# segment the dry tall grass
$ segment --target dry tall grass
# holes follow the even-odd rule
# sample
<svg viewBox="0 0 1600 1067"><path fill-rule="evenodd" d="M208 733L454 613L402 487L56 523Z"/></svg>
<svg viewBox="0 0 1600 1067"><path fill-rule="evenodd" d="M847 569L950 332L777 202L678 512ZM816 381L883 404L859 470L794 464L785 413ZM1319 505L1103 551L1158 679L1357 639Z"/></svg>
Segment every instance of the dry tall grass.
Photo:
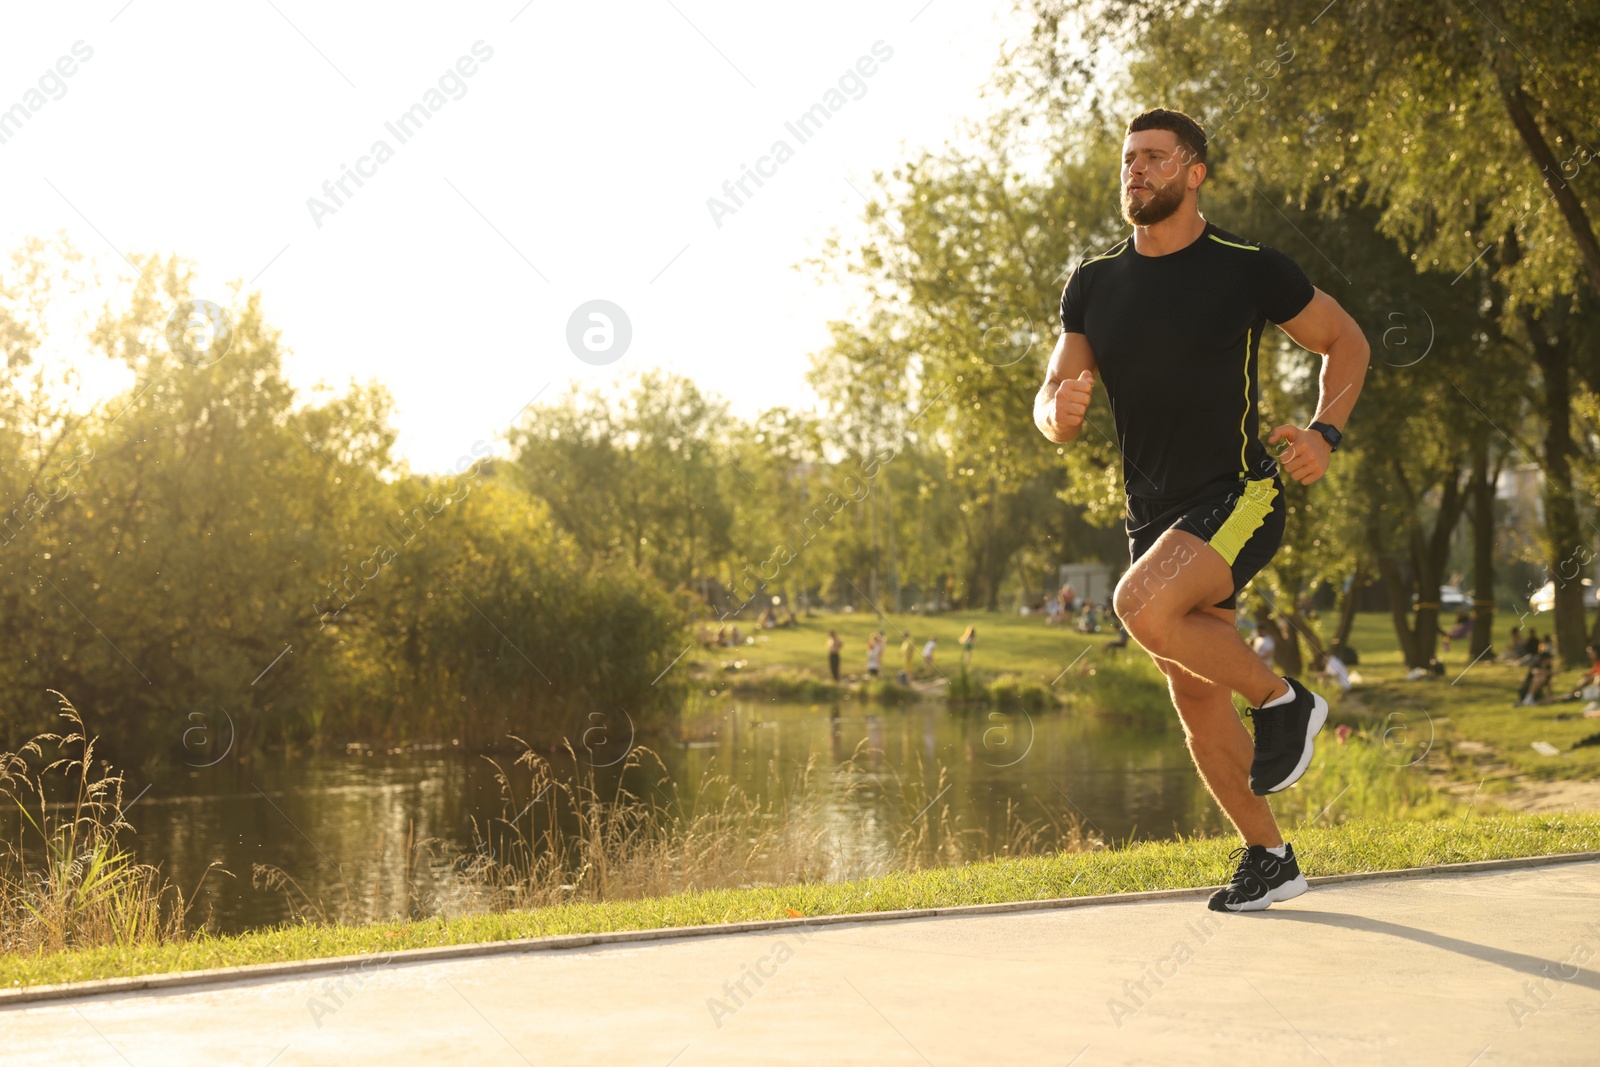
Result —
<svg viewBox="0 0 1600 1067"><path fill-rule="evenodd" d="M594 773L568 748L576 773L558 777L549 761L527 748L508 768L494 764L502 793L502 816L476 829L477 847L460 872L480 889L490 909L526 908L574 900L600 901L666 895L685 891L845 880L989 858L1093 849L1103 845L1068 811L1031 821L1009 805L999 832L966 826L944 798L949 775L942 765L930 785L920 763L905 775L875 770L864 740L849 759L834 767L814 753L791 771L769 762L769 795L763 800L732 783L728 775L708 773L683 797L656 752L641 746L629 751L625 768L648 776L648 796L631 792L618 783L602 795ZM899 830L885 832L882 799L901 812Z"/></svg>
<svg viewBox="0 0 1600 1067"><path fill-rule="evenodd" d="M19 811L16 840L0 841L0 952L52 952L66 949L156 943L181 939L185 932L186 908L180 891L165 880L158 868L138 862L119 837L131 828L123 817L122 776L110 772L104 761L95 769L95 741L87 736L80 714L66 697L55 691L68 732L41 734L15 752L0 753L0 803ZM54 759L46 756L47 745L55 751Z"/></svg>

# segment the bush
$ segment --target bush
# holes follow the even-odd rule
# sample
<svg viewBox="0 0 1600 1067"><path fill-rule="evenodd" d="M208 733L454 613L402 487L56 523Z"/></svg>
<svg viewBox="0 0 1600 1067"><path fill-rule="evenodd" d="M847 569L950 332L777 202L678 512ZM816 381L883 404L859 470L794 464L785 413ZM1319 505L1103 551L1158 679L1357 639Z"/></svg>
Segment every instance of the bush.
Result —
<svg viewBox="0 0 1600 1067"><path fill-rule="evenodd" d="M1113 657L1097 657L1086 659L1052 687L1074 708L1093 712L1118 714L1164 724L1176 720L1164 675L1146 657L1118 655Z"/></svg>
<svg viewBox="0 0 1600 1067"><path fill-rule="evenodd" d="M988 699L988 692L984 686L973 678L964 665L955 676L949 679L947 694L950 704L978 704Z"/></svg>
<svg viewBox="0 0 1600 1067"><path fill-rule="evenodd" d="M1006 673L992 680L987 684L987 694L989 702L998 707L1013 707L1032 711L1044 709L1054 703L1054 697L1048 686Z"/></svg>
<svg viewBox="0 0 1600 1067"><path fill-rule="evenodd" d="M758 694L777 700L804 703L829 702L838 700L843 693L842 687L800 671L781 670L770 674L739 678L732 682L733 690L743 695Z"/></svg>
<svg viewBox="0 0 1600 1067"><path fill-rule="evenodd" d="M687 669L668 670L688 642L688 604L667 594L651 576L625 566L595 566L581 557L568 538L553 531L545 507L512 487L490 479L456 504L448 522L441 516L364 595L372 605L327 640L338 648L336 669L326 678L324 734L339 738L460 738L463 745L483 745L511 733L545 749L580 737L598 713L612 720L600 725L650 734L675 721L687 683Z"/></svg>
<svg viewBox="0 0 1600 1067"><path fill-rule="evenodd" d="M913 702L920 697L912 688L901 686L891 679L879 678L861 683L857 688L857 695L863 700L889 705L898 705Z"/></svg>

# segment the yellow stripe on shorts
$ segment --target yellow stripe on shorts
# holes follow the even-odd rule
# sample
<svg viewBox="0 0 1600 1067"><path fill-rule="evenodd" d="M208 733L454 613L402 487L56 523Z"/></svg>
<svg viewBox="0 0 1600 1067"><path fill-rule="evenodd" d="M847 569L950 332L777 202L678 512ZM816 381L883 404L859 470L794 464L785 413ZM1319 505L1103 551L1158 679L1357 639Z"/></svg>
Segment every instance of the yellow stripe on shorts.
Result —
<svg viewBox="0 0 1600 1067"><path fill-rule="evenodd" d="M1232 512L1208 543L1220 553L1231 567L1247 542L1262 525L1271 511L1278 491L1271 479L1247 480L1246 488L1234 505Z"/></svg>

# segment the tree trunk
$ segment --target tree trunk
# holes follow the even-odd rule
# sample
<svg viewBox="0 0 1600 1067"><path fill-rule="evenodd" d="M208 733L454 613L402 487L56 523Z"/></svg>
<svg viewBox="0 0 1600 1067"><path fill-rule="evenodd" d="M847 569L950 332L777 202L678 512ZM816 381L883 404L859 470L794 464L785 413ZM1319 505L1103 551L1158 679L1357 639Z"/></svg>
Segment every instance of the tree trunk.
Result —
<svg viewBox="0 0 1600 1067"><path fill-rule="evenodd" d="M883 474L880 490L883 496L886 516L888 551L888 572L889 594L892 610L897 614L903 611L901 575L899 569L897 542L897 528L894 516L891 478L886 470Z"/></svg>
<svg viewBox="0 0 1600 1067"><path fill-rule="evenodd" d="M1364 579L1363 570L1359 565L1351 574L1348 588L1342 595L1339 611L1339 619L1333 643L1333 647L1344 647L1348 645L1349 637L1354 621Z"/></svg>
<svg viewBox="0 0 1600 1067"><path fill-rule="evenodd" d="M984 554L985 608L990 611L998 611L998 591L1000 583L1000 572L1005 562L997 559L996 531L999 505L997 483L995 476L991 474L988 480L988 491L989 501Z"/></svg>
<svg viewBox="0 0 1600 1067"><path fill-rule="evenodd" d="M1432 603L1431 618L1425 619L1419 610L1418 627L1418 642L1421 659L1419 666L1424 666L1435 657L1439 632L1439 617L1441 609L1438 599L1448 561L1450 544L1466 503L1460 470L1453 467L1444 481L1435 526L1426 544L1426 551L1419 571L1422 581L1419 593L1421 600Z"/></svg>
<svg viewBox="0 0 1600 1067"><path fill-rule="evenodd" d="M1368 537L1378 565L1379 572L1387 590L1392 624L1406 665L1410 667L1418 665L1417 642L1409 624L1409 605L1405 599L1409 584L1402 582L1399 568L1393 556L1384 549L1378 532L1374 526L1368 526Z"/></svg>
<svg viewBox="0 0 1600 1067"><path fill-rule="evenodd" d="M1440 481L1440 501L1433 531L1426 532L1419 511L1424 495L1412 491L1401 463L1396 456L1393 466L1396 477L1406 494L1406 523L1408 548L1417 601L1413 631L1408 642L1402 642L1402 648L1407 652L1407 667L1426 667L1435 656L1439 631L1439 593L1443 580L1450 542L1465 501L1461 488L1461 469L1452 465ZM1400 592L1396 590L1391 595L1391 608Z"/></svg>
<svg viewBox="0 0 1600 1067"><path fill-rule="evenodd" d="M1571 668L1588 663L1583 650L1587 627L1581 580L1583 564L1594 557L1581 525L1573 487L1571 460L1576 450L1571 435L1571 390L1567 340L1562 336L1549 337L1543 323L1526 312L1523 319L1541 372L1546 429L1543 458L1546 549L1549 576L1555 587L1554 627L1560 664Z"/></svg>
<svg viewBox="0 0 1600 1067"><path fill-rule="evenodd" d="M1474 449L1472 479L1468 485L1472 512L1474 573L1473 584L1473 627L1469 649L1469 656L1475 660L1492 646L1495 610L1493 550L1494 546L1494 483L1497 478L1490 476L1488 439L1480 435Z"/></svg>
<svg viewBox="0 0 1600 1067"><path fill-rule="evenodd" d="M1297 676L1303 668L1304 660L1300 654L1298 638L1304 637L1313 663L1319 662L1326 653L1326 649L1322 645L1313 624L1297 610L1284 617L1295 640L1291 640L1290 644L1293 649L1292 663L1283 663L1286 671Z"/></svg>

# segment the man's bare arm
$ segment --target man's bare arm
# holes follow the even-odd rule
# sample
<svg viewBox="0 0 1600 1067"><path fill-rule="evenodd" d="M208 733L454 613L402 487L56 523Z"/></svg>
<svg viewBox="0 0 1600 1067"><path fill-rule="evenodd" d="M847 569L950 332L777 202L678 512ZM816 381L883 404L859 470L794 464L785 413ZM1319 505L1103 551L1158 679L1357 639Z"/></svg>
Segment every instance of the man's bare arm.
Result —
<svg viewBox="0 0 1600 1067"><path fill-rule="evenodd" d="M1295 317L1279 325L1301 347L1324 356L1319 378L1320 392L1316 413L1307 423L1321 421L1342 430L1360 394L1370 357L1370 346L1353 318L1329 295L1317 288L1310 303ZM1289 446L1278 457L1287 473L1306 486L1321 478L1328 466L1330 447L1319 433L1288 424L1276 428L1266 441L1269 446L1285 440Z"/></svg>
<svg viewBox="0 0 1600 1067"><path fill-rule="evenodd" d="M1331 296L1316 288L1312 301L1297 316L1281 324L1281 328L1300 346L1324 357L1320 375L1320 395L1316 413L1310 421L1322 421L1342 430L1361 391L1370 356L1370 347L1359 325Z"/></svg>
<svg viewBox="0 0 1600 1067"><path fill-rule="evenodd" d="M1082 334L1069 332L1061 335L1048 363L1046 378L1036 398L1034 409L1035 424L1045 437L1054 443L1068 443L1078 436L1090 399L1093 382L1099 370L1087 337Z"/></svg>

